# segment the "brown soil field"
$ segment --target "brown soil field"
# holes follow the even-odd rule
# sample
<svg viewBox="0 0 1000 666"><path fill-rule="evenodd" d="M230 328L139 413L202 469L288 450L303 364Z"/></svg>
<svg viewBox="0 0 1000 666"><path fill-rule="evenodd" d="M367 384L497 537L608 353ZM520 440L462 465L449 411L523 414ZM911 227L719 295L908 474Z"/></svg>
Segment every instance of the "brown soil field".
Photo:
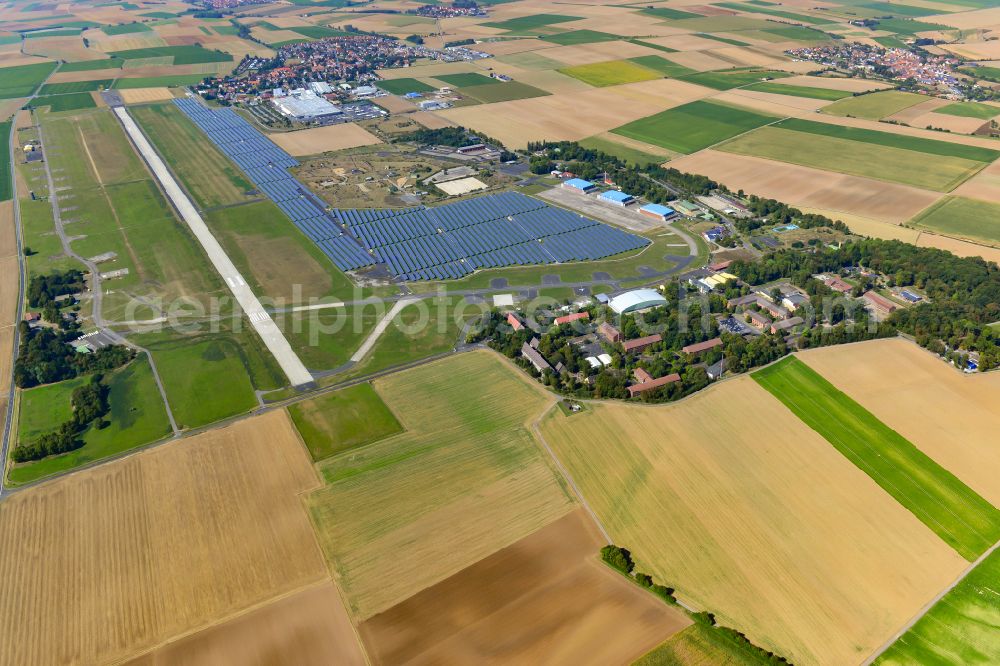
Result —
<svg viewBox="0 0 1000 666"><path fill-rule="evenodd" d="M277 411L143 452L19 492L0 503L0 631L1 636L18 636L18 640L0 642L0 662L9 664L113 662L146 651L175 636L192 631L329 576L299 494L316 486L318 481L305 450L285 412Z"/></svg>
<svg viewBox="0 0 1000 666"><path fill-rule="evenodd" d="M17 113L15 120L15 127L19 130L31 127L34 123L31 112L27 110L22 110Z"/></svg>
<svg viewBox="0 0 1000 666"><path fill-rule="evenodd" d="M553 70L539 70L535 71L527 71L515 77L517 81L531 85L554 94L576 93L593 88L585 82Z"/></svg>
<svg viewBox="0 0 1000 666"><path fill-rule="evenodd" d="M834 212L855 215L879 221L902 224L943 196L938 193L907 186L776 162L760 158L705 150L668 163L673 167L686 172L702 174L718 180L735 190L739 189L786 202L792 205L826 209Z"/></svg>
<svg viewBox="0 0 1000 666"><path fill-rule="evenodd" d="M375 98L371 101L391 113L408 113L414 111L417 107L410 101L395 95L388 95Z"/></svg>
<svg viewBox="0 0 1000 666"><path fill-rule="evenodd" d="M801 359L889 426L898 432L992 503L1000 505L1000 447L996 446L996 434L1000 429L1000 373L965 375L914 343L901 339L889 339L810 350L798 355Z"/></svg>
<svg viewBox="0 0 1000 666"><path fill-rule="evenodd" d="M167 87L154 87L152 88L146 88L124 89L120 91L121 97L126 104L133 104L160 101L173 99L173 94Z"/></svg>
<svg viewBox="0 0 1000 666"><path fill-rule="evenodd" d="M129 666L168 666L178 664L189 666L211 666L224 663L239 664L243 666L269 666L282 663L300 666L356 665L363 666L366 662L358 643L356 634L337 591L331 582L327 582L290 595L220 624L179 639L128 662Z"/></svg>
<svg viewBox="0 0 1000 666"><path fill-rule="evenodd" d="M361 624L360 630L374 664L513 663L575 664L586 663L629 663L691 623L686 616L601 563L597 555L604 542L586 511L579 509Z"/></svg>
<svg viewBox="0 0 1000 666"><path fill-rule="evenodd" d="M952 192L953 195L964 196L1000 203L1000 160L989 165L977 174L961 185Z"/></svg>
<svg viewBox="0 0 1000 666"><path fill-rule="evenodd" d="M953 133L972 134L987 122L981 119L958 116L947 114L930 112L919 116L911 121L911 125L919 127L924 127L931 126L948 130Z"/></svg>
<svg viewBox="0 0 1000 666"><path fill-rule="evenodd" d="M774 83L823 88L853 92L862 92L893 87L889 84L876 81L848 78L831 78L800 75L777 80Z"/></svg>
<svg viewBox="0 0 1000 666"><path fill-rule="evenodd" d="M739 89L734 89L718 94L714 99L781 116L786 116L797 111L806 111L813 112L831 103L830 101L787 95Z"/></svg>
<svg viewBox="0 0 1000 666"><path fill-rule="evenodd" d="M0 258L17 254L15 231L13 221L13 200L0 202ZM4 279L8 279L5 274Z"/></svg>
<svg viewBox="0 0 1000 666"><path fill-rule="evenodd" d="M658 79L639 83L619 85L612 88L597 88L572 94L556 95L471 107L454 108L441 111L439 115L461 125L479 130L514 148L523 148L529 141L545 139L552 140L577 140L607 131L633 120L704 97L712 92L704 87L670 79Z"/></svg>
<svg viewBox="0 0 1000 666"><path fill-rule="evenodd" d="M428 129L440 129L455 126L454 123L431 112L421 111L417 111L410 115L410 117Z"/></svg>
<svg viewBox="0 0 1000 666"><path fill-rule="evenodd" d="M681 51L674 53L668 53L662 54L665 58L685 67L698 71L704 71L731 68L731 64L704 51ZM664 45L672 39L662 40ZM657 42L657 40L646 40L644 41Z"/></svg>
<svg viewBox="0 0 1000 666"><path fill-rule="evenodd" d="M900 240L915 244L921 235L921 231L889 222L880 221L856 215L814 207L800 206L801 211L824 215L833 219L838 219L848 224L852 232L861 235L890 240Z"/></svg>
<svg viewBox="0 0 1000 666"><path fill-rule="evenodd" d="M0 258L0 275L2 279L0 283L0 327L14 324L19 289L18 268L18 259L16 255L10 255ZM0 386L4 385L0 381Z"/></svg>
<svg viewBox="0 0 1000 666"><path fill-rule="evenodd" d="M524 39L522 40L513 40L488 43L477 45L478 50L495 55L505 55L524 52L549 50L557 47L553 44L547 43L532 39Z"/></svg>
<svg viewBox="0 0 1000 666"><path fill-rule="evenodd" d="M13 116L22 106L26 100L26 98L16 98L12 99L0 100L0 120L6 120Z"/></svg>
<svg viewBox="0 0 1000 666"><path fill-rule="evenodd" d="M781 57L780 53L769 53L760 49L756 49L744 47L729 47L711 50L710 53L716 57L731 62L737 66L782 66L788 63L787 58Z"/></svg>
<svg viewBox="0 0 1000 666"><path fill-rule="evenodd" d="M970 60L985 60L1000 59L1000 41L990 41L986 42L964 43L942 44L941 47L950 52L963 58Z"/></svg>
<svg viewBox="0 0 1000 666"><path fill-rule="evenodd" d="M0 387L2 387L5 394L10 385L11 377L11 361L13 353L13 344L14 326L11 324L0 323ZM3 428L3 416L0 416L0 428Z"/></svg>
<svg viewBox="0 0 1000 666"><path fill-rule="evenodd" d="M591 403L585 412L568 417L554 409L541 424L543 433L616 543L630 549L640 569L676 588L679 598L716 614L722 624L744 631L754 643L774 650L797 664L856 664L887 639L926 602L968 565L962 558L818 434L808 427L750 377L742 374L670 406Z"/></svg>
<svg viewBox="0 0 1000 666"><path fill-rule="evenodd" d="M635 12L623 13L619 11L618 15L609 17L595 17L572 23L572 29L577 30L586 29L629 37L637 35L650 36L666 36L678 34L678 29L654 22L650 22L649 18ZM574 13L578 13L574 8Z"/></svg>
<svg viewBox="0 0 1000 666"><path fill-rule="evenodd" d="M380 139L355 123L342 123L285 133L275 133L268 135L271 140L293 156L303 156L381 143Z"/></svg>
<svg viewBox="0 0 1000 666"><path fill-rule="evenodd" d="M25 52L34 55L44 56L52 59L75 60L93 59L93 52L85 46L80 36L67 36L65 37L49 37L27 40L28 44L25 48Z"/></svg>
<svg viewBox="0 0 1000 666"><path fill-rule="evenodd" d="M923 102L906 108L888 117L885 119L923 127L924 125L916 125L915 121L922 116L937 109L947 105L950 101L938 98L933 98Z"/></svg>
<svg viewBox="0 0 1000 666"><path fill-rule="evenodd" d="M9 67L42 63L51 61L46 58L24 55L14 52L2 55L0 55L0 67Z"/></svg>
<svg viewBox="0 0 1000 666"><path fill-rule="evenodd" d="M930 22L946 25L961 29L980 29L990 26L996 26L1000 25L1000 8L993 8L970 11L963 11L959 14L952 15L946 14L934 15Z"/></svg>
<svg viewBox="0 0 1000 666"><path fill-rule="evenodd" d="M444 74L455 74L484 69L463 61L448 63L441 63L437 62L405 68L386 69L377 71L380 77L387 80L399 78L416 78L431 77Z"/></svg>

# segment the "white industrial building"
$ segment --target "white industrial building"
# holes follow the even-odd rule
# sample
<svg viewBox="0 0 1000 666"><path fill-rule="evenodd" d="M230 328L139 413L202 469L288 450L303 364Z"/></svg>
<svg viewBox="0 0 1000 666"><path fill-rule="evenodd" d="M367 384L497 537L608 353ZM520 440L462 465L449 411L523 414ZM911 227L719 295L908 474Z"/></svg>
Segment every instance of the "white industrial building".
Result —
<svg viewBox="0 0 1000 666"><path fill-rule="evenodd" d="M320 81L321 82L313 82L309 84L309 89L317 95L323 95L328 94L333 92L333 89L328 83Z"/></svg>
<svg viewBox="0 0 1000 666"><path fill-rule="evenodd" d="M666 305L667 301L660 293L653 289L637 289L620 294L610 299L608 305L615 313L620 314Z"/></svg>
<svg viewBox="0 0 1000 666"><path fill-rule="evenodd" d="M288 92L286 96L272 100L275 107L284 115L299 121L307 121L320 120L339 115L343 112L339 107L331 103L311 90L300 88Z"/></svg>

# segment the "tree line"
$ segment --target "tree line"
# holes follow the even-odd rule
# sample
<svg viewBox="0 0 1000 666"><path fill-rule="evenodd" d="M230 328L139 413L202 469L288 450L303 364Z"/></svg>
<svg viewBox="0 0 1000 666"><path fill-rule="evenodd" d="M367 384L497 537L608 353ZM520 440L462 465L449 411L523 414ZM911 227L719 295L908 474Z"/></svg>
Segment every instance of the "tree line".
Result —
<svg viewBox="0 0 1000 666"><path fill-rule="evenodd" d="M103 382L103 374L97 373L92 376L90 382L75 389L71 395L72 417L62 424L54 431L44 434L32 442L20 445L12 450L12 459L18 463L39 460L48 456L63 453L83 447L82 433L96 421L99 428L106 427L108 423L102 419L108 412L110 407L108 399L109 389Z"/></svg>
<svg viewBox="0 0 1000 666"><path fill-rule="evenodd" d="M24 321L19 324L20 343L13 373L16 386L26 388L62 381L93 372L106 372L125 365L135 357L135 351L121 345L109 345L87 354L77 353L70 343L79 337L79 330L59 331L44 327L32 328Z"/></svg>

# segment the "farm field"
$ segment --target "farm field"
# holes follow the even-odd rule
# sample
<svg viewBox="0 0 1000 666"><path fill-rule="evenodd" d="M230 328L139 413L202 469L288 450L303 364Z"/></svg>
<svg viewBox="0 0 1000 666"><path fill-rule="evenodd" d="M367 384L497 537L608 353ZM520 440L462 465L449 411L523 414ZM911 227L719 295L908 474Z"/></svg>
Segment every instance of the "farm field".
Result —
<svg viewBox="0 0 1000 666"><path fill-rule="evenodd" d="M168 436L171 431L164 405L156 386L148 359L145 355L140 355L126 367L106 376L110 411L105 418L110 424L102 429L91 427L82 434L84 446L68 453L28 463L17 464L9 469L8 478L12 484L22 484L98 461L155 441ZM31 442L41 435L54 430L73 415L70 399L73 390L90 381L90 375L25 391L21 393L18 421L18 442Z"/></svg>
<svg viewBox="0 0 1000 666"><path fill-rule="evenodd" d="M126 105L131 105L152 103L166 101L174 99L174 96L170 89L165 87L155 87L153 88L134 88L124 89L120 91L120 96Z"/></svg>
<svg viewBox="0 0 1000 666"><path fill-rule="evenodd" d="M614 133L683 153L692 153L748 131L775 122L778 118L761 114L733 106L718 104L708 101L696 101L635 121L614 129Z"/></svg>
<svg viewBox="0 0 1000 666"><path fill-rule="evenodd" d="M810 367L793 356L753 373L752 378L776 397L807 425L824 437L827 441L963 557L972 562L1000 538L1000 511L950 472L833 385Z"/></svg>
<svg viewBox="0 0 1000 666"><path fill-rule="evenodd" d="M488 76L475 72L463 72L465 73L445 74L435 75L433 78L440 81L453 88L461 88L478 86L483 85L498 85L502 82Z"/></svg>
<svg viewBox="0 0 1000 666"><path fill-rule="evenodd" d="M912 150L784 129L784 123L773 126L764 127L714 147L718 150L791 163L841 173L889 181L942 192L950 191L984 167L984 163L958 157L939 156L927 160L923 169L913 169L914 162L925 157Z"/></svg>
<svg viewBox="0 0 1000 666"><path fill-rule="evenodd" d="M526 426L552 400L536 385L507 366L505 361L488 352L471 352L373 381L374 387L405 429L404 433L323 461L318 467L327 485L306 498L321 543L356 621L364 621L542 527L572 509L573 499Z"/></svg>
<svg viewBox="0 0 1000 666"><path fill-rule="evenodd" d="M942 107L934 111L937 113L988 120L1000 114L1000 107L982 103L974 102L956 102Z"/></svg>
<svg viewBox="0 0 1000 666"><path fill-rule="evenodd" d="M186 633L279 595L326 578L327 573L298 494L316 486L317 478L286 414L273 412L17 493L0 503L0 532L6 557L0 563L0 633L20 639L0 642L0 662L17 663L115 662L146 651L175 636ZM45 557L38 557L26 544L44 544ZM32 617L30 628L25 626L24 617Z"/></svg>
<svg viewBox="0 0 1000 666"><path fill-rule="evenodd" d="M611 86L660 78L662 74L642 65L626 60L603 62L558 69L558 71L596 87Z"/></svg>
<svg viewBox="0 0 1000 666"><path fill-rule="evenodd" d="M140 59L163 58L169 58L172 60L166 64L181 65L221 62L230 62L234 59L232 55L221 51L214 51L194 45L183 45L181 46L161 46L122 50L108 52L109 56L127 61Z"/></svg>
<svg viewBox="0 0 1000 666"><path fill-rule="evenodd" d="M314 461L318 461L339 453L363 446L402 432L402 428L396 418L369 383L364 383L321 395L311 400L290 405L288 410L293 422L303 439Z"/></svg>
<svg viewBox="0 0 1000 666"><path fill-rule="evenodd" d="M411 92L430 92L436 89L432 86L414 78L399 78L388 80L378 81L377 86L390 94L404 95Z"/></svg>
<svg viewBox="0 0 1000 666"><path fill-rule="evenodd" d="M963 197L946 197L918 215L910 222L913 226L948 235L994 245L1000 245L1000 204Z"/></svg>
<svg viewBox="0 0 1000 666"><path fill-rule="evenodd" d="M528 31L563 23L579 20L580 17L556 14L551 14L539 13L537 14L515 18L500 22L486 23L482 25L489 27L507 31Z"/></svg>
<svg viewBox="0 0 1000 666"><path fill-rule="evenodd" d="M98 79L100 80L81 81L61 83L46 83L39 89L38 94L43 96L95 91L109 88L112 83L112 79Z"/></svg>
<svg viewBox="0 0 1000 666"><path fill-rule="evenodd" d="M356 123L342 123L321 127L283 133L274 133L267 135L273 142L293 156L303 156L381 143L381 140Z"/></svg>
<svg viewBox="0 0 1000 666"><path fill-rule="evenodd" d="M97 105L90 93L82 92L78 93L62 94L50 96L42 96L36 97L29 102L29 107L35 109L47 107L50 112L57 112L74 111L95 108Z"/></svg>
<svg viewBox="0 0 1000 666"><path fill-rule="evenodd" d="M630 549L639 569L677 589L678 598L715 613L720 623L743 631L755 644L774 650L797 664L854 663L862 660L968 563L756 383L746 376L734 378L675 405L591 404L585 412L567 418L555 409L542 422L542 433L617 544ZM769 425L766 438L745 424L751 418Z"/></svg>
<svg viewBox="0 0 1000 666"><path fill-rule="evenodd" d="M12 171L11 154L9 150L3 150L0 156L0 202L5 202L11 200L14 194L12 176ZM5 137L3 141L5 148L11 131L12 122L8 120L0 123L0 136ZM6 216L4 218L6 222Z"/></svg>
<svg viewBox="0 0 1000 666"><path fill-rule="evenodd" d="M874 662L878 666L898 665L920 663L953 664L979 664L996 663L1000 658L1000 643L997 639L996 628L1000 621L1000 597L996 589L996 582L1000 576L1000 551L994 551L961 582L933 606L931 610Z"/></svg>
<svg viewBox="0 0 1000 666"><path fill-rule="evenodd" d="M853 97L839 101L824 108L823 112L831 115L848 116L873 120L878 120L895 114L909 107L926 101L927 97L917 94L891 90Z"/></svg>
<svg viewBox="0 0 1000 666"><path fill-rule="evenodd" d="M794 96L831 101L839 100L852 95L850 92L841 90L809 86L790 85L779 82L763 82L747 86L743 89L751 91Z"/></svg>
<svg viewBox="0 0 1000 666"><path fill-rule="evenodd" d="M459 92L483 104L488 104L547 96L551 93L519 81L510 81L499 85L487 84L461 88Z"/></svg>
<svg viewBox="0 0 1000 666"><path fill-rule="evenodd" d="M518 541L360 624L360 631L375 664L400 664L418 660L427 663L543 663L547 664L626 663L692 622L682 613L598 561L597 553L605 543L584 509L577 509Z"/></svg>
<svg viewBox="0 0 1000 666"><path fill-rule="evenodd" d="M673 636L664 643L632 663L632 666L768 666L772 663L765 658L730 639L721 633L702 623L696 622Z"/></svg>
<svg viewBox="0 0 1000 666"><path fill-rule="evenodd" d="M197 84L205 78L205 74L177 74L173 75L126 78L117 78L111 88L121 90L126 90L138 88L163 87L171 87L191 85Z"/></svg>
<svg viewBox="0 0 1000 666"><path fill-rule="evenodd" d="M583 139L579 143L583 147L604 152L615 156L632 164L639 165L662 162L669 158L673 153L660 147L629 139L623 136L607 133Z"/></svg>
<svg viewBox="0 0 1000 666"><path fill-rule="evenodd" d="M349 666L363 666L366 662L357 641L356 634L336 589L330 581L280 599L223 623L180 638L126 663L130 666L160 666L166 664L185 664L189 666L210 666L225 662L259 666L266 666L275 655L299 666L327 666L334 664Z"/></svg>
<svg viewBox="0 0 1000 666"><path fill-rule="evenodd" d="M1000 425L1000 416L992 407L1000 396L1000 376L989 374L966 376L950 367L930 353L907 341L894 339L812 350L799 354L803 362L818 372L888 426L896 431L995 505L1000 505L1000 453L994 445L994 433ZM907 368L905 376L888 377L883 373L891 368Z"/></svg>
<svg viewBox="0 0 1000 666"><path fill-rule="evenodd" d="M712 71L695 73L681 77L685 81L708 87L717 90L727 90L760 82L764 79L778 79L791 76L789 73L771 70L746 70L738 69L729 71Z"/></svg>
<svg viewBox="0 0 1000 666"><path fill-rule="evenodd" d="M0 68L0 99L26 97L30 96L41 83L53 72L57 64L48 62Z"/></svg>

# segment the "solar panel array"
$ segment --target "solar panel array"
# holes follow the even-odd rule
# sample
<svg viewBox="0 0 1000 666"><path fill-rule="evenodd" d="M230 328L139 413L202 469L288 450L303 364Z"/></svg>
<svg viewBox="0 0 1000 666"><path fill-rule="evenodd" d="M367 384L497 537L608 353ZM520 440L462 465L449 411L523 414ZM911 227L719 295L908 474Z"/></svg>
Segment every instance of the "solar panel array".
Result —
<svg viewBox="0 0 1000 666"><path fill-rule="evenodd" d="M193 100L174 100L177 105L278 207L343 270L354 270L383 261L400 280L423 280L457 278L482 268L595 260L644 247L648 240L515 192L483 196L431 208L421 207L402 209L343 209L327 212L325 204L286 170L299 163L231 109L210 110Z"/></svg>
<svg viewBox="0 0 1000 666"><path fill-rule="evenodd" d="M192 100L175 100L176 105L200 128L219 149L243 170L259 190L266 195L342 270L352 270L375 264L376 260L350 235L345 233L326 211L324 204L286 170L298 164L296 160L264 136L247 121L230 109L211 110Z"/></svg>
<svg viewBox="0 0 1000 666"><path fill-rule="evenodd" d="M477 269L521 265L593 260L644 247L649 241L563 209L551 207L536 199L514 192L479 197L437 207L383 210L363 209L342 209L333 211L335 215L402 280L441 279L460 277Z"/></svg>

